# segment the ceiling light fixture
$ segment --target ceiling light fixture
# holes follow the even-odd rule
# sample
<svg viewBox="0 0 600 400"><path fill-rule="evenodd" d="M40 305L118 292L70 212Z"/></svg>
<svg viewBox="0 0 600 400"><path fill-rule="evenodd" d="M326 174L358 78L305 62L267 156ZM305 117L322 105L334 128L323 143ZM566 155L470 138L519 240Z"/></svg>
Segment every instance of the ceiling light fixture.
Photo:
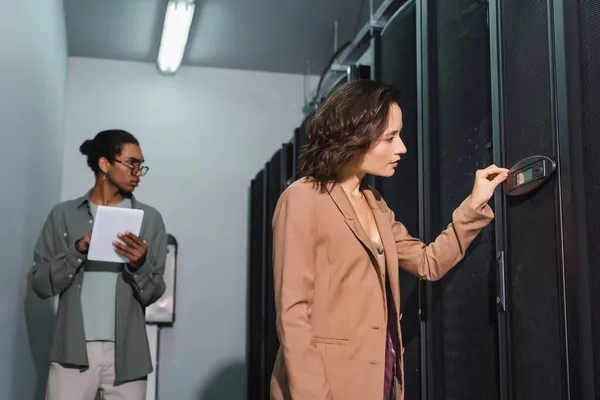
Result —
<svg viewBox="0 0 600 400"><path fill-rule="evenodd" d="M195 5L193 0L169 0L167 6L163 27L157 63L158 70L164 74L171 75L175 73L181 64L185 50L195 9Z"/></svg>

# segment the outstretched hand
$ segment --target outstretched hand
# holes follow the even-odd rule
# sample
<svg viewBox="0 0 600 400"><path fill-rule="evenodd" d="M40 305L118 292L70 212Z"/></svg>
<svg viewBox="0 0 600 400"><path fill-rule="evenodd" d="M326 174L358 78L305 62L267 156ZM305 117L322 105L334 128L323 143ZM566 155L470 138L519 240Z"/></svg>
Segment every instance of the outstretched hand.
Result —
<svg viewBox="0 0 600 400"><path fill-rule="evenodd" d="M484 169L476 171L474 186L470 198L471 205L475 210L480 211L485 207L492 196L497 186L506 180L509 170L505 168L500 168L495 165L491 165Z"/></svg>

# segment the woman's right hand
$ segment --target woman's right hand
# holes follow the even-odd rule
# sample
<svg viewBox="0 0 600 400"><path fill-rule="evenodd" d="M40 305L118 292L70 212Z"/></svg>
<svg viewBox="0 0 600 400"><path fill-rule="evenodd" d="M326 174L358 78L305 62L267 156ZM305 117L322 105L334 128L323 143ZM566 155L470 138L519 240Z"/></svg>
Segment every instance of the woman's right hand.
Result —
<svg viewBox="0 0 600 400"><path fill-rule="evenodd" d="M495 165L491 165L486 168L476 172L474 185L470 197L470 202L473 209L480 211L485 207L493 195L496 187L506 180L509 170L505 168L500 168Z"/></svg>

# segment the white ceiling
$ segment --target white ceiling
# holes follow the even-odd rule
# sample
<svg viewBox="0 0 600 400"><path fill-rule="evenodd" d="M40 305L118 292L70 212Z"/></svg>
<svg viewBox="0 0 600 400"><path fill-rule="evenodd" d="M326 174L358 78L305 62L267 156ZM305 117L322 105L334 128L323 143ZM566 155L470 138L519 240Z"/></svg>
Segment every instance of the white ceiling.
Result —
<svg viewBox="0 0 600 400"><path fill-rule="evenodd" d="M370 0L197 0L195 16L183 65L189 65L303 74L306 69L306 60L310 60L310 73L318 75L333 53L333 31L334 21L338 21L338 45L353 38L358 30L368 21ZM64 0L69 50L69 55L74 56L148 62L155 63L167 0ZM383 0L374 0L374 11Z"/></svg>

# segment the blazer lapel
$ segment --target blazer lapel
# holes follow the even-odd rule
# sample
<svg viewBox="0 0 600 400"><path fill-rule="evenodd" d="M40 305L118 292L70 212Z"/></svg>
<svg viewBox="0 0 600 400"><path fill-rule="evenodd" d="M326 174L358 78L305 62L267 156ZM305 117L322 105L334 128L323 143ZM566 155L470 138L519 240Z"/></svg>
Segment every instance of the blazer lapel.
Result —
<svg viewBox="0 0 600 400"><path fill-rule="evenodd" d="M395 246L395 241L388 216L382 204L376 198L371 188L363 191L367 200L367 201L373 212L374 217L385 251L386 257L386 261L391 267L397 263L397 259L392 256L396 255Z"/></svg>
<svg viewBox="0 0 600 400"><path fill-rule="evenodd" d="M331 183L327 187L328 192L338 208L344 216L345 222L365 248L370 254L381 280L383 286L384 271L383 270L384 266L379 265L373 246L366 232L360 223L355 210L346 194L339 184Z"/></svg>
<svg viewBox="0 0 600 400"><path fill-rule="evenodd" d="M396 243L394 238L390 221L382 202L377 200L372 188L367 188L364 192L368 203L373 211L374 216L380 235L385 252L385 256L387 267L387 272L389 279L393 297L398 313L400 309L399 284L398 260L397 258Z"/></svg>
<svg viewBox="0 0 600 400"><path fill-rule="evenodd" d="M364 188L363 192L370 207L373 211L374 218L380 235L385 252L386 265L380 266L378 262L371 241L359 221L356 213L346 194L339 184L331 183L327 187L327 191L340 211L344 215L345 221L348 226L370 254L372 260L378 274L379 279L385 304L385 269L389 277L392 295L396 308L397 313L400 309L398 261L397 258L396 245L388 215L381 201L376 199L372 188L368 187Z"/></svg>
<svg viewBox="0 0 600 400"><path fill-rule="evenodd" d="M369 252L375 257L375 253L369 238L359 221L355 210L346 194L339 184L332 183L327 186L328 192L338 208L344 216L346 224Z"/></svg>

